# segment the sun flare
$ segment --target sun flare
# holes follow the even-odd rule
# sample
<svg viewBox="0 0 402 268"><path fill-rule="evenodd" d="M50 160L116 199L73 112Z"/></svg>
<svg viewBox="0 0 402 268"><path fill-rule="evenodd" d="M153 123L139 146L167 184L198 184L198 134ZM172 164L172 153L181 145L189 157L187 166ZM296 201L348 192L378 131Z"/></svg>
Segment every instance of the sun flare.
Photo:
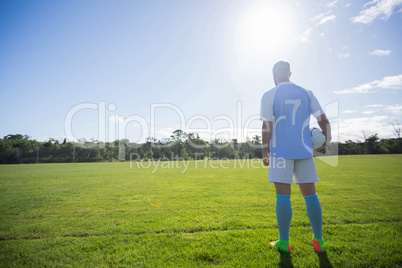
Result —
<svg viewBox="0 0 402 268"><path fill-rule="evenodd" d="M274 2L265 2L263 1L250 6L246 9L243 16L240 20L240 43L242 44L242 48L258 56L264 57L281 49L289 37L291 29L291 17L292 17L278 1Z"/></svg>

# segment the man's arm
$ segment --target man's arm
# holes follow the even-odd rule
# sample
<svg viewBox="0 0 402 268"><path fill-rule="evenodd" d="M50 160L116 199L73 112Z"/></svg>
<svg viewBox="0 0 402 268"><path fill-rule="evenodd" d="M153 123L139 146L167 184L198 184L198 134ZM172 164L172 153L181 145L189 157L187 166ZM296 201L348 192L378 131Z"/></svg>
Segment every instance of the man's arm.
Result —
<svg viewBox="0 0 402 268"><path fill-rule="evenodd" d="M329 144L332 139L331 132L331 127L328 119L325 114L326 113L323 113L316 118L320 127L326 138L326 141L323 146L318 149L317 150L321 149L325 147Z"/></svg>
<svg viewBox="0 0 402 268"><path fill-rule="evenodd" d="M263 121L262 128L262 151L263 161L264 165L268 166L269 164L269 154L268 150L270 142L272 136L273 122L271 121Z"/></svg>

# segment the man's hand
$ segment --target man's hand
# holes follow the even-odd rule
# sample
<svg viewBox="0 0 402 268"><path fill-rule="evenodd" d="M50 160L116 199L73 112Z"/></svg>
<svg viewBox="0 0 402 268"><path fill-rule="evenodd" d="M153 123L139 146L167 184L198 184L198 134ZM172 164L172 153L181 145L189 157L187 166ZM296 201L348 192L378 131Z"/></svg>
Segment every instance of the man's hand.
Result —
<svg viewBox="0 0 402 268"><path fill-rule="evenodd" d="M273 126L273 122L271 121L264 121L262 125L262 149L263 163L265 166L269 166L269 155L268 151L269 145L271 139Z"/></svg>
<svg viewBox="0 0 402 268"><path fill-rule="evenodd" d="M263 163L265 166L269 166L270 160L268 153L267 155L263 157Z"/></svg>
<svg viewBox="0 0 402 268"><path fill-rule="evenodd" d="M319 151L324 149L324 148L328 146L332 139L333 138L329 135L330 136L329 138L326 134L326 140L323 145L323 146L320 147L314 150Z"/></svg>
<svg viewBox="0 0 402 268"><path fill-rule="evenodd" d="M317 151L320 153L326 154L325 153L325 149L327 145L325 143L324 145L314 150Z"/></svg>
<svg viewBox="0 0 402 268"><path fill-rule="evenodd" d="M331 132L331 127L328 119L325 114L321 114L321 115L317 117L317 121L320 127L326 138L326 140L324 144L319 148L315 150L318 151L319 151L323 149L330 143L332 139Z"/></svg>

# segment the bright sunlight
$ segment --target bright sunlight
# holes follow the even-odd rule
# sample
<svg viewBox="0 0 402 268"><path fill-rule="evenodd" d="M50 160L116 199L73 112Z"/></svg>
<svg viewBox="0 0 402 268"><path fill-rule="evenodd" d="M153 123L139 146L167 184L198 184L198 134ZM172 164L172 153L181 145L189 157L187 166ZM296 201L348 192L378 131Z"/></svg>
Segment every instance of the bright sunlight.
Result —
<svg viewBox="0 0 402 268"><path fill-rule="evenodd" d="M261 1L250 6L244 11L244 15L240 18L239 25L239 44L241 44L241 49L260 57L267 57L268 55L281 49L291 35L292 15L288 10L286 10L284 5L278 1L270 2Z"/></svg>

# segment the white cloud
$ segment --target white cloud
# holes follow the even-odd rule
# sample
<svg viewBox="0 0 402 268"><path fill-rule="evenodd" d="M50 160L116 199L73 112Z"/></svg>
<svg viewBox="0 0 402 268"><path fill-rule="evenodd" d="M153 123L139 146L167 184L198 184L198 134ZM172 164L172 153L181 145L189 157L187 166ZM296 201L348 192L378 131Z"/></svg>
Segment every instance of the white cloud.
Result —
<svg viewBox="0 0 402 268"><path fill-rule="evenodd" d="M333 7L337 4L338 0L334 0L333 2L328 3L328 7Z"/></svg>
<svg viewBox="0 0 402 268"><path fill-rule="evenodd" d="M326 11L328 12L325 12L316 16L310 19L313 20L318 20L322 18L330 13L330 11Z"/></svg>
<svg viewBox="0 0 402 268"><path fill-rule="evenodd" d="M395 89L397 90L402 89L402 74L394 76L389 76L385 77L381 80L377 80L367 83L359 85L356 87L339 91L334 91L334 93L339 94L361 93L367 93L375 91L381 89Z"/></svg>
<svg viewBox="0 0 402 268"><path fill-rule="evenodd" d="M392 116L398 116L402 114L402 105L396 104L398 105L394 105L374 104L370 104L372 105L367 105L363 106L363 110L361 113L367 115L376 113L385 114ZM358 114L360 113L358 110L354 109L352 110L347 110L343 111L343 114Z"/></svg>
<svg viewBox="0 0 402 268"><path fill-rule="evenodd" d="M387 49L389 50L384 50L378 49L376 50L375 50L369 53L371 55L380 56L378 57L385 56L389 56L391 52L391 50Z"/></svg>
<svg viewBox="0 0 402 268"><path fill-rule="evenodd" d="M316 24L317 26L325 23L330 21L334 21L336 17L336 15L332 14L321 18L319 22Z"/></svg>
<svg viewBox="0 0 402 268"><path fill-rule="evenodd" d="M331 10L328 11L323 13L322 13L310 19L314 21L320 21L315 25L317 26L325 23L331 21L335 20L336 16L337 15L331 14Z"/></svg>
<svg viewBox="0 0 402 268"><path fill-rule="evenodd" d="M376 133L378 134L380 138L391 138L395 137L395 132L392 126L391 122L398 119L402 114L402 104L389 105L379 104L373 104L371 105L366 105L362 108L366 109L369 108L370 110L363 111L363 114L372 116L367 116L344 119L339 119L339 126L338 130L339 134L339 141L354 140L363 140L363 130L367 137ZM357 110L347 110L342 113L350 113L354 112Z"/></svg>
<svg viewBox="0 0 402 268"><path fill-rule="evenodd" d="M393 115L400 115L402 112L402 105L396 104L398 105L391 105L377 104L373 104L371 105L367 105L363 107L365 108L369 108L374 109L374 112L384 112L389 113Z"/></svg>
<svg viewBox="0 0 402 268"><path fill-rule="evenodd" d="M366 105L363 107L368 108L382 108L386 106L387 105L379 104L374 104L370 105Z"/></svg>
<svg viewBox="0 0 402 268"><path fill-rule="evenodd" d="M368 111L363 111L363 114L368 114L366 115L371 114L375 113L375 111L371 110L366 110Z"/></svg>
<svg viewBox="0 0 402 268"><path fill-rule="evenodd" d="M354 114L359 112L356 110L346 110L342 112L345 114Z"/></svg>
<svg viewBox="0 0 402 268"><path fill-rule="evenodd" d="M384 108L384 110L389 112L393 114L398 116L402 115L402 105L389 105Z"/></svg>
<svg viewBox="0 0 402 268"><path fill-rule="evenodd" d="M389 123L390 119L389 117L385 115L380 116L360 117L356 118L344 119L339 120L339 141L354 140L363 140L363 130L367 137L376 133L378 134L380 138L390 138L394 137L394 131L392 127Z"/></svg>
<svg viewBox="0 0 402 268"><path fill-rule="evenodd" d="M124 116L115 115L113 116L109 116L109 123L113 123L113 124L117 123L121 123L124 122Z"/></svg>
<svg viewBox="0 0 402 268"><path fill-rule="evenodd" d="M402 114L402 105L396 104L398 105L390 105L378 104L375 104L371 105L367 105L363 107L367 109L371 109L364 112L362 113L366 114L369 114L377 112L378 113L386 113L394 116L398 116Z"/></svg>
<svg viewBox="0 0 402 268"><path fill-rule="evenodd" d="M345 4L345 7L350 7L351 5L352 4L349 3Z"/></svg>
<svg viewBox="0 0 402 268"><path fill-rule="evenodd" d="M349 53L340 53L339 55L338 53L338 58L348 58L352 55Z"/></svg>
<svg viewBox="0 0 402 268"><path fill-rule="evenodd" d="M402 73L401 75L393 76L388 76L383 78L383 80L377 80L373 82L374 86L380 88L398 89L402 89Z"/></svg>
<svg viewBox="0 0 402 268"><path fill-rule="evenodd" d="M303 43L307 41L311 35L311 28L308 28L304 33L296 38L296 40L301 42Z"/></svg>
<svg viewBox="0 0 402 268"><path fill-rule="evenodd" d="M357 16L351 18L352 23L363 23L368 24L375 20L375 19L379 18L386 21L394 12L396 8L402 5L402 0L373 0L373 1L366 3L364 6L366 9L362 10ZM367 8L366 8L367 6L371 6Z"/></svg>

